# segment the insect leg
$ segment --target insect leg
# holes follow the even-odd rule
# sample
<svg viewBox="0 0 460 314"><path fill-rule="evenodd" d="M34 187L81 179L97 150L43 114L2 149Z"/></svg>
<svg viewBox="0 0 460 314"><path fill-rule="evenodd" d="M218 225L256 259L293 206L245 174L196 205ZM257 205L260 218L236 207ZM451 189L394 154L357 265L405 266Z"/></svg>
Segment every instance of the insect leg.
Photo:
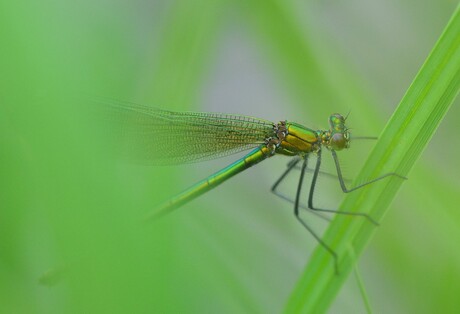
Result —
<svg viewBox="0 0 460 314"><path fill-rule="evenodd" d="M277 180L273 185L271 188L271 192L282 199L287 201L293 204L295 203L295 200L288 196L278 191L277 189L279 185L287 176L291 171L291 170L296 168L298 167L297 165L301 159L299 158L294 158L296 159L292 159L287 165L287 168L283 173ZM315 214L319 217L325 220L330 221L330 218L325 216L318 212L312 212ZM299 207L306 210L310 210L309 208L303 205L299 204Z"/></svg>
<svg viewBox="0 0 460 314"><path fill-rule="evenodd" d="M275 193L276 195L276 190L278 186L286 177L289 173L298 163L301 159L299 158L294 158L296 159L292 159L287 165L287 169L285 171L277 180L273 185L271 188L271 192Z"/></svg>
<svg viewBox="0 0 460 314"><path fill-rule="evenodd" d="M349 189L347 188L343 179L341 170L338 158L336 152L333 150L331 150L332 155L334 160L340 184L341 187L344 193L348 193L358 189L375 182L390 176L394 176L407 180L407 178L396 173L392 172L393 173L388 173L364 183L357 186Z"/></svg>
<svg viewBox="0 0 460 314"><path fill-rule="evenodd" d="M297 189L295 201L294 212L295 215L298 220L309 232L331 255L334 259L334 265L336 274L338 274L338 257L336 253L316 234L314 230L310 228L306 222L300 217L299 212L299 207L301 190L303 182L305 171L307 167L308 155L303 158L305 159L303 160L301 172Z"/></svg>
<svg viewBox="0 0 460 314"><path fill-rule="evenodd" d="M321 149L317 154L317 160L315 169L311 183L309 195L308 200L308 208L315 211L328 212L337 214L341 214L353 216L360 216L364 217L374 224L379 225L377 222L368 215L364 213L359 213L344 211L316 208L313 204L313 200L314 192L319 172L321 165ZM343 179L342 174L338 165L338 160L334 158L337 167L338 177L343 190L345 186ZM336 156L333 150L333 156Z"/></svg>

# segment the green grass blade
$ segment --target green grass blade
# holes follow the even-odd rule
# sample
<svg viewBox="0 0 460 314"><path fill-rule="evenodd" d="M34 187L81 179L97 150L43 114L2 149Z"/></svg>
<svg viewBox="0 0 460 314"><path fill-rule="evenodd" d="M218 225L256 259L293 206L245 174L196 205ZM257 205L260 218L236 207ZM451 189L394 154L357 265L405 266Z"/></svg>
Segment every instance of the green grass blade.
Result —
<svg viewBox="0 0 460 314"><path fill-rule="evenodd" d="M364 305L367 313L373 313L372 307L368 296L360 273L357 265L355 265L354 270L355 277L359 287L361 295L362 295Z"/></svg>
<svg viewBox="0 0 460 314"><path fill-rule="evenodd" d="M403 175L408 174L426 146L458 93L460 85L460 12L458 6L456 11L424 64L382 133L376 146L358 177L356 182L363 182L387 172L395 171ZM286 312L319 313L325 312L335 297L341 286L357 262L356 256L360 255L376 229L369 223L360 219L337 216L331 224L323 239L339 254L339 263L340 275L334 275L333 262L330 254L320 247L316 249L299 282L291 295L286 307ZM344 200L341 207L342 210L353 210L371 215L376 221L381 221L403 181L399 179L393 178L349 194Z"/></svg>

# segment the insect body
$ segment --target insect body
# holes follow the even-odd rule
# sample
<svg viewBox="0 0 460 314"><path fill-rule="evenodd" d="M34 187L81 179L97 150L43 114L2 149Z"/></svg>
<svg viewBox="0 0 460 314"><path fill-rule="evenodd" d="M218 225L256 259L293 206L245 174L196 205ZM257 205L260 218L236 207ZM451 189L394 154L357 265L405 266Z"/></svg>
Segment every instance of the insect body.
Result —
<svg viewBox="0 0 460 314"><path fill-rule="evenodd" d="M346 118L336 113L329 116L329 128L325 130L314 130L297 123L288 121L272 122L247 116L215 113L177 112L163 110L134 104L109 102L110 115L121 123L120 139L129 146L128 151L138 159L156 164L173 164L206 160L216 158L252 148L253 150L243 157L219 171L202 180L159 206L147 218L157 218L179 207L214 188L235 175L268 158L278 155L285 155L294 157L285 171L272 187L272 192L284 198L277 190L278 186L298 163L302 162L300 175L294 202L294 215L300 222L333 257L337 272L337 255L309 226L299 214L301 191L309 157L313 154L317 155L308 197L308 209L318 212L326 212L359 216L363 216L373 223L378 224L367 214L318 208L313 205L314 190L320 172L323 149L332 153L341 189L346 193L350 192L389 176L404 178L395 173L388 173L365 183L349 189L345 184L336 152L349 148L351 137L345 124Z"/></svg>

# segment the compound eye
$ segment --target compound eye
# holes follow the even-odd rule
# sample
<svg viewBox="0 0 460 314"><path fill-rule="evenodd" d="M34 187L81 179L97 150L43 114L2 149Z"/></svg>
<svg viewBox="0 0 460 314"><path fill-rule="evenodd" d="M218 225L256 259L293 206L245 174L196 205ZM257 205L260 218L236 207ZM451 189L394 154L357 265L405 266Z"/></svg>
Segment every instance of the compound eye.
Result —
<svg viewBox="0 0 460 314"><path fill-rule="evenodd" d="M332 135L330 142L330 146L332 149L337 151L342 149L347 148L347 140L344 135L343 133L336 133Z"/></svg>
<svg viewBox="0 0 460 314"><path fill-rule="evenodd" d="M333 127L344 123L345 121L345 120L343 116L337 113L330 115L329 121L332 128Z"/></svg>
<svg viewBox="0 0 460 314"><path fill-rule="evenodd" d="M336 114L338 113L332 115L334 116L334 117L340 121L343 122L345 121L344 117L340 114Z"/></svg>

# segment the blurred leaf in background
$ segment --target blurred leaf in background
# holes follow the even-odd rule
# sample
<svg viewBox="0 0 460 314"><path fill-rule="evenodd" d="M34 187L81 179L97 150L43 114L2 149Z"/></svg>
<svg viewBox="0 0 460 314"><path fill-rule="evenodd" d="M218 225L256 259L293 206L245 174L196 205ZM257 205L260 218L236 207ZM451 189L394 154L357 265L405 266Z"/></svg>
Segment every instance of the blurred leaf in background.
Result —
<svg viewBox="0 0 460 314"><path fill-rule="evenodd" d="M0 278L0 311L5 313L122 312L280 312L316 244L292 216L292 207L267 191L283 170L287 159L268 160L151 226L139 226L139 218L156 204L237 158L233 156L206 163L171 167L149 167L129 165L107 159L103 147L103 126L92 125L73 95L84 92L175 110L218 111L251 115L274 121L288 119L313 127L325 127L330 112L351 112L349 120L355 134L378 135L437 39L457 4L453 1L351 1L340 3L317 1L222 1L100 1L58 2L45 0L40 2L0 2L1 73L0 82ZM458 248L460 213L457 209L460 180L456 174L460 151L454 139L459 106L453 106L395 202L360 264L370 298L377 312L453 312L457 307L457 293L460 289L460 252ZM365 311L356 284L350 279L330 311L352 313ZM358 170L371 146L358 144L342 156L351 176ZM58 284L48 287L38 283L51 269L64 267ZM321 232L325 224L311 217L312 224ZM339 188L332 181L330 189Z"/></svg>

